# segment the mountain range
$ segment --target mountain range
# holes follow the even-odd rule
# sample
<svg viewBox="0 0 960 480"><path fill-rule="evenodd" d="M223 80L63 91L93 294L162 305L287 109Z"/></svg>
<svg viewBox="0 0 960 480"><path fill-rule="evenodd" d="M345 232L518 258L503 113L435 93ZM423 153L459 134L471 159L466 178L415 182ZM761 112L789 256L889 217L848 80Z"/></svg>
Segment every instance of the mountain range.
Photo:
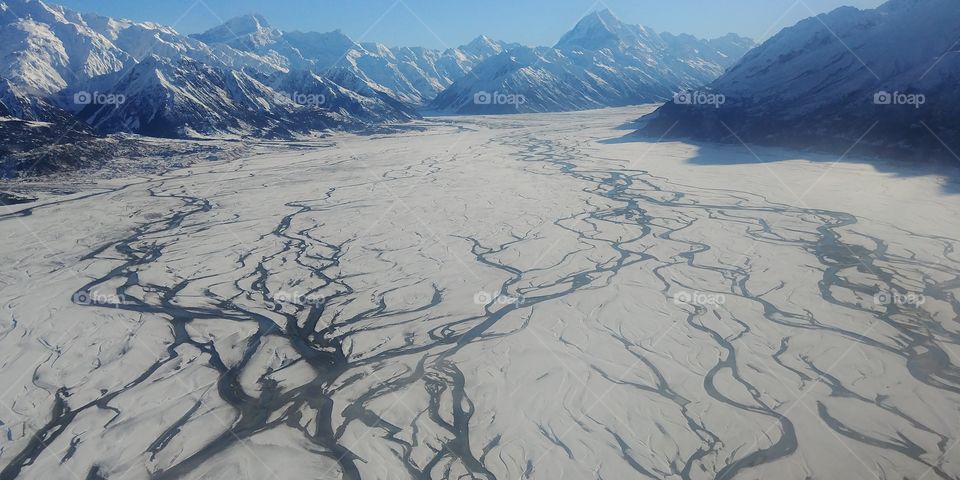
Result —
<svg viewBox="0 0 960 480"><path fill-rule="evenodd" d="M249 135L279 139L329 129L356 130L415 119L420 108L457 113L498 112L499 103L472 102L483 88L522 95L525 103L512 111L546 111L590 108L660 100L678 88L700 85L714 79L753 45L751 41L733 35L712 41L656 33L646 28L624 25L605 10L586 17L553 48L530 48L481 37L463 46L441 50L356 42L341 32L285 32L272 27L264 17L255 14L235 18L205 32L187 36L160 24L116 19L88 13L80 13L36 0L0 0L0 103L10 118L61 125L77 118L97 135L121 132L172 138Z"/></svg>
<svg viewBox="0 0 960 480"><path fill-rule="evenodd" d="M732 34L712 40L703 40L687 35L660 34L646 27L625 24L612 15L609 10L601 10L585 17L553 47L530 48L524 47L513 48L482 61L469 75L463 76L431 102L430 107L434 110L466 114L564 111L659 102L669 99L679 89L701 86L716 78L754 46L754 41Z"/></svg>
<svg viewBox="0 0 960 480"><path fill-rule="evenodd" d="M588 15L550 47L530 47L479 37L466 45L440 50L356 42L342 32L288 32L273 28L262 15L242 15L200 34L184 35L170 27L77 12L36 0L0 0L0 156L7 157L42 148L58 154L51 146L123 133L172 138L229 137L291 138L334 129L361 131L409 122L424 112L454 114L490 114L564 111L667 101L659 110L643 119L638 135L766 144L840 151L867 151L922 156L951 156L960 149L960 129L954 120L960 113L960 13L955 0L892 0L871 11L845 7L805 20L758 45L734 34L708 40L657 32L647 27L624 24L606 9Z"/></svg>
<svg viewBox="0 0 960 480"><path fill-rule="evenodd" d="M479 62L514 46L482 36L466 45L441 51L422 48L396 47L392 48L376 43L357 43L341 32L282 32L271 27L261 15L249 15L233 19L208 31L190 36L209 45L220 45L273 61L276 71L309 70L348 86L374 86L407 105L418 106L431 99L457 79L465 75Z"/></svg>
<svg viewBox="0 0 960 480"><path fill-rule="evenodd" d="M861 10L847 6L803 21L777 34L744 56L742 60L701 91L689 91L645 118L640 134L652 136L766 144L844 152L852 152L925 158L942 157L954 160L960 149L960 73L960 6L956 0L892 0L875 9ZM701 102L696 99L722 98L724 102Z"/></svg>

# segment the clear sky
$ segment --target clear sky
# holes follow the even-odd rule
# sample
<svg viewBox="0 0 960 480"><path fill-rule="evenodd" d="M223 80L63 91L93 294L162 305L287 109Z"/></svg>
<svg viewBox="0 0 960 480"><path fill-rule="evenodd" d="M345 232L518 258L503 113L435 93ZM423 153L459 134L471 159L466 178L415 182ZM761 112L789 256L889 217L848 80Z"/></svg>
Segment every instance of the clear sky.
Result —
<svg viewBox="0 0 960 480"><path fill-rule="evenodd" d="M173 26L182 33L193 33L205 30L229 18L248 13L260 13L274 26L283 30L326 31L340 29L357 41L374 41L393 46L400 45L439 48L464 44L482 33L497 39L535 46L552 45L584 15L597 9L608 8L623 21L673 33L688 33L701 37L715 37L731 32L762 40L806 17L845 5L871 9L881 4L883 0L448 0L167 0L154 1L134 0L49 0L72 9L143 21L148 20Z"/></svg>

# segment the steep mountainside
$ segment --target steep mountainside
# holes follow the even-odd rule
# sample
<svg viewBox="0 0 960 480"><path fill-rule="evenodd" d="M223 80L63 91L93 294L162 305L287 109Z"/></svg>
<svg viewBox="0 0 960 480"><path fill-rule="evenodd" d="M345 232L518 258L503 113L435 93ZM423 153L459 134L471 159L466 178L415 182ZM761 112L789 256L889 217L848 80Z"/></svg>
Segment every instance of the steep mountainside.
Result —
<svg viewBox="0 0 960 480"><path fill-rule="evenodd" d="M787 28L745 56L742 61L710 85L707 93L724 96L725 102L718 107L671 101L647 118L644 134L682 136L713 140L753 142L828 149L843 152L856 145L856 150L905 154L953 156L941 141L960 152L960 89L960 8L955 0L893 0L876 9L863 11L847 6Z"/></svg>
<svg viewBox="0 0 960 480"><path fill-rule="evenodd" d="M330 86L325 93L275 89L311 75L296 49L288 47L281 53L273 48L283 36L258 16L240 17L195 38L181 35L168 26L114 19L93 14L82 14L34 0L4 0L0 5L0 56L4 61L0 69L0 102L15 118L56 123L73 113L102 133L124 132L177 137L193 135L246 134L273 136L333 128L364 128L366 124L408 120L417 116L409 107L384 96L384 90L363 85L363 92L349 91L349 87ZM276 76L291 75L291 82L276 81Z"/></svg>

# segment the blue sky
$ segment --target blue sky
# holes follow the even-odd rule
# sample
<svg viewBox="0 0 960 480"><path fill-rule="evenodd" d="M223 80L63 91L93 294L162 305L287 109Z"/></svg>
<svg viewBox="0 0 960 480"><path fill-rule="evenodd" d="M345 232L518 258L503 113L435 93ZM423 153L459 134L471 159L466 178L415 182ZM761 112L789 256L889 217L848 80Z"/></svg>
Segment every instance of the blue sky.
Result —
<svg viewBox="0 0 960 480"><path fill-rule="evenodd" d="M552 45L587 12L607 7L623 21L674 33L688 33L702 37L715 37L731 32L761 40L804 18L845 5L869 9L881 4L883 0L518 0L166 0L157 1L127 0L50 0L73 9L138 20L149 20L173 26L183 33L195 33L219 24L222 20L248 13L261 13L276 27L285 30L327 31L340 29L356 40L381 42L391 46L400 45L439 48L463 44L480 34L533 46Z"/></svg>

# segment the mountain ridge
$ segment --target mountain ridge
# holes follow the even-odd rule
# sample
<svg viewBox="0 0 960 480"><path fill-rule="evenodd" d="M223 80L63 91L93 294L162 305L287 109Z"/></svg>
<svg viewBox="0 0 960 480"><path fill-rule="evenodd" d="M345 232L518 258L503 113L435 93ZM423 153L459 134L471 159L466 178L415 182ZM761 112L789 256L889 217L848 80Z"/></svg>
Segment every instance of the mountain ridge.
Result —
<svg viewBox="0 0 960 480"><path fill-rule="evenodd" d="M661 34L646 26L624 24L605 8L583 18L552 47L515 47L477 64L471 75L462 78L440 94L429 106L434 111L462 114L528 113L578 110L663 101L679 89L702 85L715 79L753 46L753 41L735 34L708 40L686 35ZM508 99L501 103L498 98Z"/></svg>
<svg viewBox="0 0 960 480"><path fill-rule="evenodd" d="M745 46L746 39L721 48L689 36L656 35L644 27L627 26L603 10L585 18L561 40L570 43L570 49L530 48L480 35L464 45L441 50L418 47L389 47L380 43L356 41L339 30L328 32L282 32L259 14L240 15L199 34L183 35L170 26L78 12L39 0L0 0L0 111L9 119L4 132L21 131L32 139L21 147L48 144L49 155L56 155L58 143L121 133L174 138L256 137L285 139L333 130L363 131L420 118L417 108L431 107L441 97L478 78L475 72L487 72L506 64L519 73L514 86L537 90L542 79L559 86L538 96L528 93L531 104L547 105L553 111L639 103L666 95L679 86L706 81L722 72L723 63ZM613 40L598 34L601 50L590 50L590 25L610 31ZM661 54L671 49L684 55L681 61L669 61ZM544 60L564 66L554 71L536 69ZM12 138L4 154L17 155L22 149ZM510 108L483 112L514 113ZM587 91L583 101L569 101ZM715 52L700 56L698 50Z"/></svg>
<svg viewBox="0 0 960 480"><path fill-rule="evenodd" d="M725 104L718 108L669 102L644 119L639 134L716 141L783 145L796 148L814 148L842 153L853 148L865 154L889 153L901 156L926 156L928 152L950 159L960 146L960 130L950 119L960 116L960 95L954 86L960 81L960 50L955 42L960 36L960 11L951 0L892 0L874 9L861 10L846 6L790 26L756 48L704 90L724 96Z"/></svg>

